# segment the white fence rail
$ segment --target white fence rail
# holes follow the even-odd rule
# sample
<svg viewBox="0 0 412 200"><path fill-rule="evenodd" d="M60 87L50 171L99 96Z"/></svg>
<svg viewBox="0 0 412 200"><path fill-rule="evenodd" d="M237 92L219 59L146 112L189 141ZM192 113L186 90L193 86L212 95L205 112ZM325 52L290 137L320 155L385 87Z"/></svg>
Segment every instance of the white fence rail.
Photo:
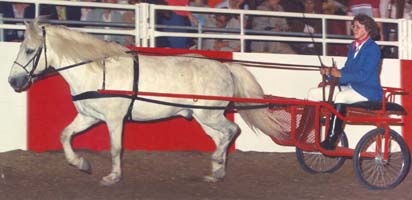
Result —
<svg viewBox="0 0 412 200"><path fill-rule="evenodd" d="M322 54L327 55L327 44L350 44L351 38L331 38L331 35L327 31L328 20L335 20L350 21L353 17L332 15L310 14L280 12L249 10L217 9L213 8L185 7L175 6L157 5L142 3L135 5L112 4L88 2L78 2L54 0L0 0L0 2L31 3L35 5L35 16L39 15L40 5L51 5L74 6L98 8L108 8L134 11L135 15L135 24L128 28L113 27L110 29L103 29L90 27L84 28L75 28L90 33L129 35L135 37L136 46L151 47L155 47L156 41L159 37L180 37L197 38L200 42L202 38L230 39L240 41L241 48L241 52L245 52L246 41L255 40L269 41L300 42L309 43L313 40L308 34L298 37L294 33L288 34L287 32L270 35L257 34L245 28L246 17L251 16L265 16L287 18L299 18L303 20L307 19L320 21L322 29L320 34L315 34L314 41L322 45ZM213 14L220 13L230 14L239 16L240 24L239 30L235 33L204 33L200 26L196 32L171 32L161 31L162 25L156 23L156 12L170 10L187 11L197 13ZM412 59L412 21L403 19L376 19L378 22L396 24L398 31L398 41L379 41L378 45L397 47L399 58L404 59ZM24 25L6 24L1 23L0 29L24 29ZM193 29L193 27L180 27L182 28Z"/></svg>

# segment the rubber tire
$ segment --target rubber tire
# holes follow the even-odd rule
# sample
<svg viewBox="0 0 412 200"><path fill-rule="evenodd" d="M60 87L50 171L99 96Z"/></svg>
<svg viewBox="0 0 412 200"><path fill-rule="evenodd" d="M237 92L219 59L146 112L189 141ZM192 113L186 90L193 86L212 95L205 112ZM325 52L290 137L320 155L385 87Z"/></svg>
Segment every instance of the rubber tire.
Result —
<svg viewBox="0 0 412 200"><path fill-rule="evenodd" d="M296 156L299 163L304 171L311 174L326 173L331 173L335 172L341 168L344 163L346 159L346 157L336 157L337 160L334 165L329 167L327 170L321 171L318 170L313 168L307 163L306 162L304 158L305 158L305 151L302 150L297 147L296 148ZM343 133L340 140L340 146L343 147L348 147L348 141L347 137L345 133ZM318 156L322 156L330 158L332 158L324 155L320 155Z"/></svg>
<svg viewBox="0 0 412 200"><path fill-rule="evenodd" d="M395 141L397 142L401 149L402 155L405 159L403 168L400 174L396 180L392 184L382 187L377 186L369 184L362 175L362 171L360 163L360 157L359 159L360 152L365 144L371 137L375 137L379 134L384 135L384 128L378 128L370 131L363 136L358 143L355 149L353 160L353 165L357 179L364 185L368 188L372 190L392 189L399 185L403 181L407 175L410 167L410 155L408 147L403 138L395 131L390 128L390 134Z"/></svg>

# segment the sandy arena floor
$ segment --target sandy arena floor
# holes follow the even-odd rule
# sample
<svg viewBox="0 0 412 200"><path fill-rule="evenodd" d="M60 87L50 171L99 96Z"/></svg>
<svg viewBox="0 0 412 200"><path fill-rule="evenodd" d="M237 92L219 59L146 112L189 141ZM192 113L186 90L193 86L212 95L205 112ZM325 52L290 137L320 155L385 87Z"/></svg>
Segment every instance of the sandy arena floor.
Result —
<svg viewBox="0 0 412 200"><path fill-rule="evenodd" d="M391 199L402 200L411 199L412 178L409 174L407 178L397 189L382 191L370 191L358 183L352 169L352 161L348 160L342 169L334 174L327 174L311 175L304 172L300 167L293 153L286 154L274 153L255 153L235 152L230 155L227 176L224 181L216 184L202 182L200 178L208 172L210 154L195 152L147 152L137 151L124 153L123 162L124 177L121 183L111 187L103 187L98 184L99 179L108 173L111 165L109 152L98 152L80 151L80 154L90 160L94 171L92 175L85 174L67 165L62 152L55 152L39 153L20 151L13 151L0 154L0 199L26 199L52 200L65 199L75 200L132 199L252 199L278 199L282 200L289 199L359 199L366 200Z"/></svg>

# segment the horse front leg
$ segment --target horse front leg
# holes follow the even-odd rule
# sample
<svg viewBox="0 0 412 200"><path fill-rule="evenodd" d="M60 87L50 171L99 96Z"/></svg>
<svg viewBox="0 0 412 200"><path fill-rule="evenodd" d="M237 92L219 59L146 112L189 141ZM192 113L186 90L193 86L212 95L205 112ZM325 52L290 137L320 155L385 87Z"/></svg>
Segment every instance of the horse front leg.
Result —
<svg viewBox="0 0 412 200"><path fill-rule="evenodd" d="M102 178L100 182L102 185L109 186L114 184L120 181L122 176L121 171L121 163L122 141L122 137L124 124L123 120L117 120L119 121L111 122L107 122L108 127L110 136L111 144L112 167L112 170L110 174Z"/></svg>
<svg viewBox="0 0 412 200"><path fill-rule="evenodd" d="M97 119L79 114L75 117L75 118L63 131L61 135L61 141L67 161L72 165L76 167L80 170L87 173L91 173L91 166L87 160L83 158L78 156L73 150L71 144L71 140L74 135L83 131L89 128L99 122Z"/></svg>

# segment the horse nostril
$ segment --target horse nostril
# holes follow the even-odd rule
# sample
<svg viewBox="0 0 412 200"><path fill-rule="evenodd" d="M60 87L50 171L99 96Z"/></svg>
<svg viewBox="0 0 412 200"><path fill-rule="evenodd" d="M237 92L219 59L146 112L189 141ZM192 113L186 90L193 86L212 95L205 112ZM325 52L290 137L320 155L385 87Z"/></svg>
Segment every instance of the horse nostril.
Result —
<svg viewBox="0 0 412 200"><path fill-rule="evenodd" d="M11 78L10 80L9 78L9 84L14 87L14 85L15 87L17 82L15 78Z"/></svg>
<svg viewBox="0 0 412 200"><path fill-rule="evenodd" d="M14 89L18 89L19 90L23 88L24 87L26 87L29 81L29 77L25 76L20 76L22 77L17 77L11 78L9 79L9 83Z"/></svg>

